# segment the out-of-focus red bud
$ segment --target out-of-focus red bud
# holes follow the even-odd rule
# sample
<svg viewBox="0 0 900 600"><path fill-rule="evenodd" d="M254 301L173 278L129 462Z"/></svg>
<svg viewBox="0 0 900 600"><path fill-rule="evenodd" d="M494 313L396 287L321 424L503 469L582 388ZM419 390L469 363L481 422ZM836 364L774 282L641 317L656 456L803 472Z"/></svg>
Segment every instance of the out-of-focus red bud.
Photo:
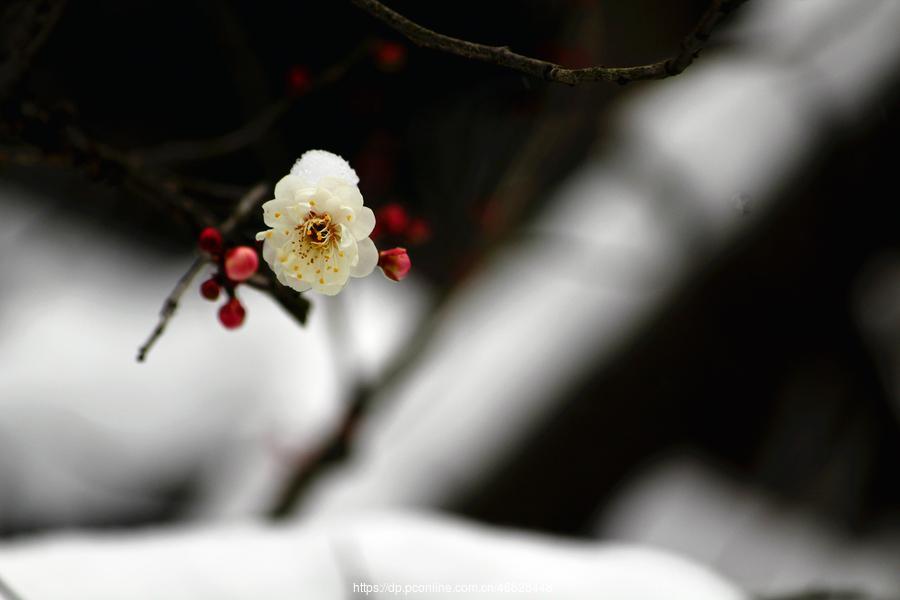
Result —
<svg viewBox="0 0 900 600"><path fill-rule="evenodd" d="M405 66L408 57L408 53L405 45L398 41L390 40L385 40L378 45L373 54L373 59L377 68L387 73L395 73L401 70Z"/></svg>
<svg viewBox="0 0 900 600"><path fill-rule="evenodd" d="M400 247L389 250L379 252L378 268L381 268L385 276L394 281L399 281L405 277L409 272L411 267L411 262L406 250Z"/></svg>
<svg viewBox="0 0 900 600"><path fill-rule="evenodd" d="M203 297L208 300L213 301L217 300L220 294L221 287L215 279L209 279L201 284L200 290Z"/></svg>
<svg viewBox="0 0 900 600"><path fill-rule="evenodd" d="M259 264L259 259L256 250L247 246L240 246L228 250L225 255L225 271L226 275L230 280L238 282L244 281L251 277L257 271Z"/></svg>
<svg viewBox="0 0 900 600"><path fill-rule="evenodd" d="M243 322L245 317L246 311L237 298L231 298L226 304L221 307L218 314L219 319L223 326L229 329L233 329L239 327Z"/></svg>
<svg viewBox="0 0 900 600"><path fill-rule="evenodd" d="M296 65L289 68L286 74L286 86L287 92L290 97L299 97L306 93L312 81L312 73L310 69L303 65Z"/></svg>
<svg viewBox="0 0 900 600"><path fill-rule="evenodd" d="M209 227L203 230L198 237L198 242L200 249L207 253L216 255L221 254L223 247L222 235L214 228Z"/></svg>
<svg viewBox="0 0 900 600"><path fill-rule="evenodd" d="M407 242L411 245L417 245L425 243L431 239L433 232L431 225L427 220L421 218L417 218L412 221L407 229L406 234Z"/></svg>
<svg viewBox="0 0 900 600"><path fill-rule="evenodd" d="M395 203L391 203L380 208L376 217L376 222L381 224L385 233L397 236L403 235L406 231L410 223L410 218L403 206Z"/></svg>

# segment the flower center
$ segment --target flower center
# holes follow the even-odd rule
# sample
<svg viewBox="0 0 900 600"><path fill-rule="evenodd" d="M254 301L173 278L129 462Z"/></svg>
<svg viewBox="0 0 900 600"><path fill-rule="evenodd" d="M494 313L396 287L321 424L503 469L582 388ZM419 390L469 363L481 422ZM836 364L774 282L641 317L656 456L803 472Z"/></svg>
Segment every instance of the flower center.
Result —
<svg viewBox="0 0 900 600"><path fill-rule="evenodd" d="M303 234L308 242L313 245L320 247L328 246L336 236L330 215L326 214L322 217L311 215L298 229L302 230Z"/></svg>

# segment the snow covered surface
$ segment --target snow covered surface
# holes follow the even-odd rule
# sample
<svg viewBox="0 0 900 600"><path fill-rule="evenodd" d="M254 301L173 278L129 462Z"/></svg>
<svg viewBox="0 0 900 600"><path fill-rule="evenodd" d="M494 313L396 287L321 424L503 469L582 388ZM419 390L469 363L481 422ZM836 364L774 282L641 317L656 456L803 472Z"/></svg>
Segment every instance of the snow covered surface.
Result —
<svg viewBox="0 0 900 600"><path fill-rule="evenodd" d="M599 517L596 531L606 539L667 549L707 565L756 594L774 595L803 590L850 590L877 598L895 597L900 591L900 532L896 528L873 532L862 538L841 530L831 523L797 507L788 506L710 466L696 457L682 455L662 460L649 466L624 486Z"/></svg>
<svg viewBox="0 0 900 600"><path fill-rule="evenodd" d="M366 596L360 585L396 586L369 593L374 597L410 596L420 598L474 597L487 599L557 597L571 599L614 598L618 600L745 600L746 595L710 571L675 556L647 548L570 542L533 534L507 532L452 519L419 514L366 513L290 527L249 524L96 536L80 533L19 542L0 550L0 570L9 584L31 600L188 600L223 598L271 600L295 600L299 598L336 599ZM545 592L527 594L525 585L545 586Z"/></svg>

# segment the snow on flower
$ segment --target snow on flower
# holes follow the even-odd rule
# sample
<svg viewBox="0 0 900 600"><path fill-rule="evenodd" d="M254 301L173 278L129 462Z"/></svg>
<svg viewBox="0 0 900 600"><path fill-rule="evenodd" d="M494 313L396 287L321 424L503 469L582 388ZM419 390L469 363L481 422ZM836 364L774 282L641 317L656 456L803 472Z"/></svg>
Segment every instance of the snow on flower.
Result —
<svg viewBox="0 0 900 600"><path fill-rule="evenodd" d="M263 204L265 224L272 229L257 234L256 239L263 241L262 256L273 270L279 282L299 292L309 290L328 295L335 295L346 286L350 277L362 277L371 273L378 261L378 252L369 237L375 224L373 211L363 205L363 199L356 185L359 181L355 172L343 158L329 152L315 150L304 153L287 176L275 186L275 199Z"/></svg>

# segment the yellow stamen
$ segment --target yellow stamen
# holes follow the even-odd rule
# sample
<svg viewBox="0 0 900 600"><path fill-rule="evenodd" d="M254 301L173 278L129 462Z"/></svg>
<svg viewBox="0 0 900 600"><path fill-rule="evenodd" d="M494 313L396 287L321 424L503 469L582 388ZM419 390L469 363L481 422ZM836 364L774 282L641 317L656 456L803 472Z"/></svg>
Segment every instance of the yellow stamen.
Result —
<svg viewBox="0 0 900 600"><path fill-rule="evenodd" d="M277 218L281 216L281 213L280 212L276 212L275 215L276 219Z"/></svg>
<svg viewBox="0 0 900 600"><path fill-rule="evenodd" d="M321 283L319 284L324 284L324 279L322 278L320 278L319 282Z"/></svg>

